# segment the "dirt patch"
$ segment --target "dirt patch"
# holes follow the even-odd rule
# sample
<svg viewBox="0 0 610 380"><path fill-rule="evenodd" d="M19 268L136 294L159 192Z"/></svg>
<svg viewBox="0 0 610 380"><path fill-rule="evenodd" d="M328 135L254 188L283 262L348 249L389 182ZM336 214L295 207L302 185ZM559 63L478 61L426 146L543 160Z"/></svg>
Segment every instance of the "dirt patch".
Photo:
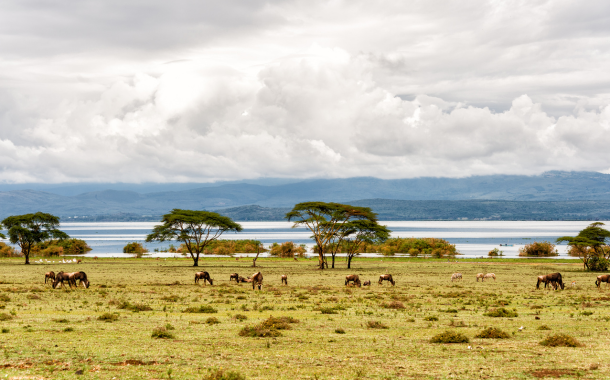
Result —
<svg viewBox="0 0 610 380"><path fill-rule="evenodd" d="M531 372L531 376L532 375L537 378L549 378L547 377L558 378L564 376L576 376L578 372L576 370L568 369L540 369Z"/></svg>
<svg viewBox="0 0 610 380"><path fill-rule="evenodd" d="M140 360L134 359L129 359L122 362L114 363L110 363L117 366L136 365L156 365L157 363L156 361L152 361L146 362Z"/></svg>

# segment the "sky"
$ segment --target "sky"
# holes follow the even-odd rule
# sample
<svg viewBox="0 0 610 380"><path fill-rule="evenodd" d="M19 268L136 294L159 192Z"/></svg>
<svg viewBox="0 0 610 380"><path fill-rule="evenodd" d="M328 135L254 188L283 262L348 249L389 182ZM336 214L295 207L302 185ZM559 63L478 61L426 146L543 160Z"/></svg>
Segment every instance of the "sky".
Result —
<svg viewBox="0 0 610 380"><path fill-rule="evenodd" d="M537 174L551 170L610 172L610 1L434 1L203 0L193 1L121 0L89 1L5 0L0 3L0 183L125 182L201 182L263 178L337 178L367 176L383 178L454 177L495 174Z"/></svg>

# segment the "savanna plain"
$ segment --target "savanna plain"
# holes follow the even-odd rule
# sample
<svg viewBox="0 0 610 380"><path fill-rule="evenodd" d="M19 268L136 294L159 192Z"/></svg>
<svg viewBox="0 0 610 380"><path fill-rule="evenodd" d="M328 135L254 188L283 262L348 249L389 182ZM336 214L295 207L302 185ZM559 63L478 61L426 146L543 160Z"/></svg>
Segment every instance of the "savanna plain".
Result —
<svg viewBox="0 0 610 380"><path fill-rule="evenodd" d="M345 261L338 261L339 269L317 270L317 259L259 259L255 270L250 260L203 258L196 269L188 259L85 259L83 264L43 264L23 265L23 259L0 260L0 364L0 378L19 379L365 379L510 379L565 378L600 379L610 378L610 289L595 287L595 274L583 271L579 261L557 260L493 260L355 259L352 269L345 269ZM44 283L44 273L50 271L85 271L91 283L90 289L54 289ZM565 290L536 289L536 276L561 271L566 285ZM265 275L262 290L253 290L251 284L228 282L231 272L246 277L259 270ZM578 347L549 347L539 343L554 334L568 334L582 345ZM431 343L432 338L447 331L464 335L470 341L461 343ZM358 274L362 281L372 280L371 287L344 286L345 275ZM476 338L481 331L492 326L506 333L505 339ZM195 271L209 271L214 285L193 284ZM392 273L397 285L376 284L380 274ZM496 280L475 281L479 272L496 274ZM449 281L453 272L463 273L463 281ZM280 275L288 275L288 285L280 285Z"/></svg>

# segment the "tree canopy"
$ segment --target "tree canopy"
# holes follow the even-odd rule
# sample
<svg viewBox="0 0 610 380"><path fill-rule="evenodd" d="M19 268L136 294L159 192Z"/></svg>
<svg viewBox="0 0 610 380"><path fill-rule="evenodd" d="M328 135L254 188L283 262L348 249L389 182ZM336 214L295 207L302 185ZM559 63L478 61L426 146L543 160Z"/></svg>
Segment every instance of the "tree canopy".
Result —
<svg viewBox="0 0 610 380"><path fill-rule="evenodd" d="M54 215L38 212L37 213L11 216L4 219L0 224L7 230L8 237L11 243L19 245L22 253L25 257L25 264L30 264L29 258L32 247L36 244L51 239L63 240L69 238L67 234L58 229L60 223L60 219Z"/></svg>
<svg viewBox="0 0 610 380"><path fill-rule="evenodd" d="M198 262L201 252L203 252L209 242L216 240L225 232L232 231L237 232L242 231L242 226L231 219L214 212L173 209L169 214L165 214L161 220L162 224L155 226L152 233L146 236L146 242L157 241L177 240L182 242L195 262L193 266L198 266Z"/></svg>
<svg viewBox="0 0 610 380"><path fill-rule="evenodd" d="M314 202L304 202L295 205L291 211L286 214L285 218L294 223L293 228L304 225L313 233L312 237L316 244L319 257L319 268L323 270L326 264L325 255L329 245L341 238L340 232L350 220L370 220L376 222L376 214L372 212L370 208L366 207L360 207L336 203Z"/></svg>
<svg viewBox="0 0 610 380"><path fill-rule="evenodd" d="M585 269L590 269L590 260L594 257L606 259L606 260L610 258L610 249L608 249L608 241L610 241L610 231L603 228L604 223L600 222L594 222L584 229L580 231L577 236L564 236L557 239L557 243L566 242L576 254L580 257L583 262Z"/></svg>
<svg viewBox="0 0 610 380"><path fill-rule="evenodd" d="M379 225L376 220L364 219L350 221L345 224L341 231L343 245L346 252L348 261L347 268L351 268L351 262L354 256L359 253L364 245L369 244L380 243L386 241L390 236L391 231L385 226Z"/></svg>

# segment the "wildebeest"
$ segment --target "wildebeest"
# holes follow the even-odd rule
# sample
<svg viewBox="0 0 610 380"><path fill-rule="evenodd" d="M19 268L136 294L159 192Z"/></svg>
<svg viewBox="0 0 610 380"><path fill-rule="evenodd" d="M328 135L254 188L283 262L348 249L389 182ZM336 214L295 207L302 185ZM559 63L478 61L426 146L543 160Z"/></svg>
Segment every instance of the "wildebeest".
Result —
<svg viewBox="0 0 610 380"><path fill-rule="evenodd" d="M595 283L598 288L600 288L602 282L606 282L608 287L609 285L610 287L610 274L607 274L598 276Z"/></svg>
<svg viewBox="0 0 610 380"><path fill-rule="evenodd" d="M70 279L70 275L73 273L65 273L61 271L55 275L55 279L52 284L52 287L55 289L61 283L62 288L64 284L64 281L67 281L70 287L72 287L72 283Z"/></svg>
<svg viewBox="0 0 610 380"><path fill-rule="evenodd" d="M209 285L213 285L213 281L210 277L209 273L206 271L202 272L197 272L195 275L195 284L197 284L201 278L202 279L204 280L204 286L206 285L206 281L207 281L211 284Z"/></svg>
<svg viewBox="0 0 610 380"><path fill-rule="evenodd" d="M486 279L491 278L493 278L495 282L496 278L496 277L494 273L488 273L484 275L485 280Z"/></svg>
<svg viewBox="0 0 610 380"><path fill-rule="evenodd" d="M79 281L79 285L83 285L83 283L86 288L89 288L90 283L89 282L85 273L86 272L79 271L81 272L77 272L71 273L69 275L69 279L72 284L76 287L76 283L77 279Z"/></svg>
<svg viewBox="0 0 610 380"><path fill-rule="evenodd" d="M251 282L251 280L246 278L242 276L239 276L237 282L240 283Z"/></svg>
<svg viewBox="0 0 610 380"><path fill-rule="evenodd" d="M240 276L236 273L234 273L230 275L230 281L235 280L238 284L239 282L239 278Z"/></svg>
<svg viewBox="0 0 610 380"><path fill-rule="evenodd" d="M361 286L361 283L358 275L350 275L346 276L345 285L347 286L351 281L354 285Z"/></svg>
<svg viewBox="0 0 610 380"><path fill-rule="evenodd" d="M551 273L553 274L548 274L544 276L538 276L537 288L539 288L539 284L542 282L545 282L545 289L548 282L552 285L555 290L557 290L558 286L563 290L564 288L564 284L562 280L562 275L559 273Z"/></svg>
<svg viewBox="0 0 610 380"><path fill-rule="evenodd" d="M281 283L287 285L287 275L281 275Z"/></svg>
<svg viewBox="0 0 610 380"><path fill-rule="evenodd" d="M452 283L454 280L462 280L462 274L460 273L454 273L453 275L452 273L451 279Z"/></svg>
<svg viewBox="0 0 610 380"><path fill-rule="evenodd" d="M261 272L257 272L252 275L250 279L252 283L252 285L253 291L257 285L259 291L260 289L261 291L263 280L263 276Z"/></svg>
<svg viewBox="0 0 610 380"><path fill-rule="evenodd" d="M478 282L480 278L482 282L483 280L484 282L484 278L485 274L483 273L478 273L476 276L477 283Z"/></svg>
<svg viewBox="0 0 610 380"><path fill-rule="evenodd" d="M369 286L371 285L371 281L369 280L365 281L364 281L362 285L363 286Z"/></svg>
<svg viewBox="0 0 610 380"><path fill-rule="evenodd" d="M391 274L384 274L379 277L378 284L381 285L382 285L383 281L389 281L392 285L393 286L395 285L395 281L393 279Z"/></svg>
<svg viewBox="0 0 610 380"><path fill-rule="evenodd" d="M45 273L45 284L47 284L47 280L48 281L52 283L55 279L55 273L52 271Z"/></svg>

